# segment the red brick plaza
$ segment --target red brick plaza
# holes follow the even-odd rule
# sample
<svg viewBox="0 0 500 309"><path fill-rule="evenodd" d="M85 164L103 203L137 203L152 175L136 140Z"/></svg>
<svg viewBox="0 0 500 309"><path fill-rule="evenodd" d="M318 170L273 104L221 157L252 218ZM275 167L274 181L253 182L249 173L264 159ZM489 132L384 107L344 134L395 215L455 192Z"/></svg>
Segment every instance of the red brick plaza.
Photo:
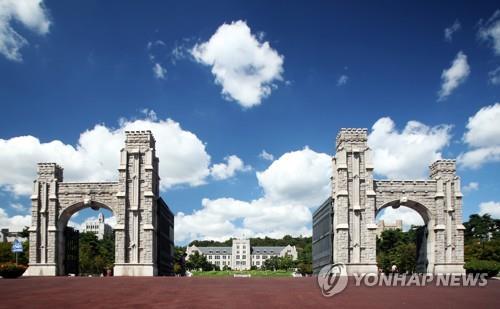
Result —
<svg viewBox="0 0 500 309"><path fill-rule="evenodd" d="M87 278L79 277L26 277L18 279L0 279L0 293L2 297L0 307L11 308L119 308L127 307L142 308L312 308L490 308L500 308L500 281L489 279L487 287L438 287L431 285L424 287L355 287L353 279L343 292L330 298L322 296L314 278L227 278L123 277Z"/></svg>

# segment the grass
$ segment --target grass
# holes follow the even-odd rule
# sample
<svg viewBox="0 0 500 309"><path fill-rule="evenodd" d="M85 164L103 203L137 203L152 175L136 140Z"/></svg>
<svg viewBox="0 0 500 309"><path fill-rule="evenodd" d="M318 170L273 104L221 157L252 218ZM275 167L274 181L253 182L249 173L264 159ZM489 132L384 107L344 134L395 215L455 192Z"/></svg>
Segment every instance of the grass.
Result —
<svg viewBox="0 0 500 309"><path fill-rule="evenodd" d="M192 272L193 276L200 277L233 277L234 274L249 274L253 277L292 277L292 271L279 270L275 271L263 270L250 270L248 271L200 271Z"/></svg>

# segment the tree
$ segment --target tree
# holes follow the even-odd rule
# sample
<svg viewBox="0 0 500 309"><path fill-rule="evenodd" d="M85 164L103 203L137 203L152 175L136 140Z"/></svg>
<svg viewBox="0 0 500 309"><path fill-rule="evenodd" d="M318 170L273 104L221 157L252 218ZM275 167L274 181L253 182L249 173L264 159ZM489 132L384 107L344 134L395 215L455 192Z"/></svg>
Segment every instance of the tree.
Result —
<svg viewBox="0 0 500 309"><path fill-rule="evenodd" d="M214 265L213 265L207 261L206 257L203 255L199 254L199 252L194 252L194 253L190 255L188 260L186 263L186 268L190 270L198 270L200 269L204 271L209 271L214 269Z"/></svg>
<svg viewBox="0 0 500 309"><path fill-rule="evenodd" d="M380 268L386 273L391 271L392 265L397 265L399 272L414 272L416 267L416 233L417 227L413 227L408 232L404 232L398 229L394 230L389 230L383 231L379 238L377 238L377 262Z"/></svg>

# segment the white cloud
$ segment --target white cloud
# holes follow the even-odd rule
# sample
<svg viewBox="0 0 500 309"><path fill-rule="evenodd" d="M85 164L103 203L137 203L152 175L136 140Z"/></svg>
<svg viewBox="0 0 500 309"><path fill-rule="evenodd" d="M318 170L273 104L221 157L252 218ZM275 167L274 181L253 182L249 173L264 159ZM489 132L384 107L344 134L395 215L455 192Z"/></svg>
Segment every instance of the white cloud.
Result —
<svg viewBox="0 0 500 309"><path fill-rule="evenodd" d="M395 124L390 118L386 117L379 119L373 126L371 132L368 137L368 143L373 151L373 160L376 167L375 172L379 175L394 179L422 179L427 178L429 165L436 160L441 159L441 151L449 143L451 126L447 125L442 125L431 127L416 121L409 121L401 132L396 129Z"/></svg>
<svg viewBox="0 0 500 309"><path fill-rule="evenodd" d="M13 25L21 24L30 30L40 35L48 34L51 22L42 0L0 0L0 53L4 55L7 59L18 62L22 61L22 56L19 50L24 46L28 45L28 41L15 30L14 31Z"/></svg>
<svg viewBox="0 0 500 309"><path fill-rule="evenodd" d="M215 77L215 82L222 86L222 93L224 98L234 100L246 109L260 104L262 99L270 95L272 90L276 86L273 82L282 80L283 64L283 57L266 42L252 34L246 22L240 20L232 23L221 25L208 41L196 45L192 48L191 53L197 62L212 67L212 73Z"/></svg>
<svg viewBox="0 0 500 309"><path fill-rule="evenodd" d="M467 57L464 53L460 51L454 59L450 68L443 71L441 76L442 82L441 88L438 94L438 100L441 101L445 100L456 88L464 82L470 73L470 68L467 62Z"/></svg>
<svg viewBox="0 0 500 309"><path fill-rule="evenodd" d="M494 85L500 85L500 66L495 69L489 72L488 73L489 78L489 82Z"/></svg>
<svg viewBox="0 0 500 309"><path fill-rule="evenodd" d="M461 29L461 25L459 21L457 19L452 25L444 29L444 36L446 41L451 42L453 37L453 34Z"/></svg>
<svg viewBox="0 0 500 309"><path fill-rule="evenodd" d="M12 203L11 202L10 207L19 212L23 212L27 210L27 206L26 208L23 204L19 203Z"/></svg>
<svg viewBox="0 0 500 309"><path fill-rule="evenodd" d="M425 225L423 219L419 213L412 209L404 206L395 209L391 207L387 207L383 209L377 217L377 222L384 219L384 223L393 224L398 220L402 220L403 224L403 230L406 231L410 229L412 225L417 226Z"/></svg>
<svg viewBox="0 0 500 309"><path fill-rule="evenodd" d="M0 227L4 228L8 228L11 231L22 231L26 226L30 226L31 224L31 215L27 215L23 216L21 215L17 215L10 217L8 215L4 209L0 207Z"/></svg>
<svg viewBox="0 0 500 309"><path fill-rule="evenodd" d="M337 81L337 86L341 86L346 84L348 82L349 78L347 75L341 75Z"/></svg>
<svg viewBox="0 0 500 309"><path fill-rule="evenodd" d="M153 70L154 74L157 79L164 79L167 73L167 70L164 68L158 63L154 63Z"/></svg>
<svg viewBox="0 0 500 309"><path fill-rule="evenodd" d="M484 23L480 20L480 27L478 33L479 38L491 44L496 55L500 55L500 10L498 10Z"/></svg>
<svg viewBox="0 0 500 309"><path fill-rule="evenodd" d="M322 201L328 197L330 191L331 163L331 156L323 153L318 153L306 147L303 150L290 152L284 154L279 159L275 161L265 170L256 174L260 186L264 189L265 197L274 201L292 201L311 206L318 206Z"/></svg>
<svg viewBox="0 0 500 309"><path fill-rule="evenodd" d="M463 185L462 191L466 193L472 192L473 191L477 191L479 188L479 183L477 182L471 182L464 186Z"/></svg>
<svg viewBox="0 0 500 309"><path fill-rule="evenodd" d="M227 163L221 163L215 164L211 167L210 172L213 178L217 180L223 180L234 176L237 171L247 171L251 170L251 167L244 164L244 163L240 158L235 155L230 156L223 158Z"/></svg>
<svg viewBox="0 0 500 309"><path fill-rule="evenodd" d="M266 151L267 150L261 150L263 151L259 154L259 158L270 161L273 161L274 160L274 156Z"/></svg>
<svg viewBox="0 0 500 309"><path fill-rule="evenodd" d="M494 103L496 104L483 107L474 115L468 119L467 130L463 138L464 142L469 145L472 149L459 155L458 160L459 164L465 167L472 168L478 168L488 162L493 162L500 161L500 103Z"/></svg>
<svg viewBox="0 0 500 309"><path fill-rule="evenodd" d="M489 214L490 214L492 218L496 219L500 219L500 202L488 201L490 202L484 202L479 205L480 210L479 213L480 215Z"/></svg>
<svg viewBox="0 0 500 309"><path fill-rule="evenodd" d="M101 125L97 125L93 128L82 133L76 146L56 140L44 142L33 136L21 136L8 139L0 139L0 187L16 194L31 194L33 180L36 178L36 162L56 162L64 168L64 176L66 181L106 181L116 179L118 175L119 153L124 143L126 130L151 130L157 141L157 154L160 160L159 170L161 178L161 186L163 190L176 185L184 185L197 186L205 183L207 178L210 174L210 157L206 151L204 143L194 134L181 128L180 124L171 119L161 120L148 118L132 120L122 119L118 128L114 129Z"/></svg>
<svg viewBox="0 0 500 309"><path fill-rule="evenodd" d="M311 208L316 207L329 196L330 188L331 156L321 153L317 153L306 147L302 150L286 153L272 163L270 168L256 174L265 196L248 202L231 198L207 199L202 200L202 208L190 214L178 213L175 218L175 232L176 242L184 243L194 239L211 239L222 240L232 237L244 235L248 237L281 237L287 234L294 235L310 235Z"/></svg>

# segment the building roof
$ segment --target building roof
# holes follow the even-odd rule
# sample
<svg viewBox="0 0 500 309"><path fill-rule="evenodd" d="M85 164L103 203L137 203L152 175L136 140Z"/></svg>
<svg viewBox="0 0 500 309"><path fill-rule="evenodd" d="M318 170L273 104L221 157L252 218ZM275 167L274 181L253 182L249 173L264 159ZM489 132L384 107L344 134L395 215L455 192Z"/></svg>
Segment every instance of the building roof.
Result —
<svg viewBox="0 0 500 309"><path fill-rule="evenodd" d="M268 246L270 247L252 247L252 254L255 255L259 254L260 255L265 255L274 254L279 255L280 253L285 247L272 247Z"/></svg>
<svg viewBox="0 0 500 309"><path fill-rule="evenodd" d="M232 247L197 247L199 246L195 247L198 248L201 252L202 253L206 255L209 254L221 254L228 255L232 254Z"/></svg>

